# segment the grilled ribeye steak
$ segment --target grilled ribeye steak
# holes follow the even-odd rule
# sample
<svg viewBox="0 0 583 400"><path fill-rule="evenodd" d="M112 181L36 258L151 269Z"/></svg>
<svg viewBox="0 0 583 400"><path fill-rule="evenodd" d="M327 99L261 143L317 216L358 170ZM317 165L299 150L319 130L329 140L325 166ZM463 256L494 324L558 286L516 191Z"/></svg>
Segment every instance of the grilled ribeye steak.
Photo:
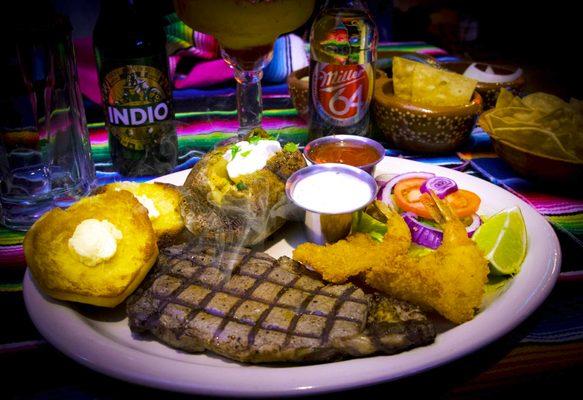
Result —
<svg viewBox="0 0 583 400"><path fill-rule="evenodd" d="M149 277L128 300L127 308L132 332L149 332L168 345L190 352L211 351L232 359L245 362L321 361L344 356L362 356L379 352L391 354L433 342L435 335L434 327L416 306L377 294L369 295L353 284L327 284L300 264L286 257L276 260L265 253L257 253L245 248L221 247L205 244L180 244L161 251L157 265L150 273Z"/></svg>

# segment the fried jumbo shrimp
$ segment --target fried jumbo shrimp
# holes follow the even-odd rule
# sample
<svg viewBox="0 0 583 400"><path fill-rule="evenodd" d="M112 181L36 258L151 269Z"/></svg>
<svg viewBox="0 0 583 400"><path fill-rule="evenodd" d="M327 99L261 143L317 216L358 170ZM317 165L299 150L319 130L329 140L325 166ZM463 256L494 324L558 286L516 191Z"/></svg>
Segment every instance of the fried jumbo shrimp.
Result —
<svg viewBox="0 0 583 400"><path fill-rule="evenodd" d="M432 308L452 322L459 324L472 319L481 304L488 272L487 261L472 240L468 238L465 228L448 206L433 195L434 204L427 204L435 218L441 225L444 233L442 243L435 252L419 257L401 255L385 263L375 263L366 275L366 281L371 287L396 297L426 307Z"/></svg>
<svg viewBox="0 0 583 400"><path fill-rule="evenodd" d="M389 209L383 202L375 201L367 211L379 220L387 224L388 228L382 242L375 241L368 234L362 233L351 234L348 238L326 246L322 246L311 243L304 243L297 247L292 254L294 259L312 268L321 274L325 280L336 283L345 282L348 278L368 271L376 265L388 263L396 257L407 253L411 243L411 236L410 231L403 219L399 214Z"/></svg>

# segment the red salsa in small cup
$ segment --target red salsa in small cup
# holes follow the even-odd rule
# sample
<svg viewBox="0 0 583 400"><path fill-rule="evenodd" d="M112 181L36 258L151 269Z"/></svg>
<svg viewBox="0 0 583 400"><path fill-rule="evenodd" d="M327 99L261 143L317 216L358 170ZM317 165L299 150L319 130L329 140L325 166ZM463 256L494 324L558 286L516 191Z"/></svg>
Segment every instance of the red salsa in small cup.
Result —
<svg viewBox="0 0 583 400"><path fill-rule="evenodd" d="M339 163L346 164L357 167L360 167L377 162L382 156L374 147L364 142L347 140L349 141L340 140L319 144L311 148L309 152L309 157L315 164L328 163Z"/></svg>

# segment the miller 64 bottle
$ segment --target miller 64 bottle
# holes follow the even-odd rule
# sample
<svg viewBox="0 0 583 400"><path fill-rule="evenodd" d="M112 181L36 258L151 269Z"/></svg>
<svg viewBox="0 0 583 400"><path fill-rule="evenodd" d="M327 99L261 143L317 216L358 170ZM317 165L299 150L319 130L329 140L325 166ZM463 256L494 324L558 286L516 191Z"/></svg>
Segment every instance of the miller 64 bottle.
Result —
<svg viewBox="0 0 583 400"><path fill-rule="evenodd" d="M105 113L106 126L109 134L109 147L114 168L124 175L129 176L160 175L168 172L177 164L177 138L173 120L172 89L168 74L168 62L165 47L165 34L163 28L161 14L153 10L155 4L150 4L145 0L102 0L100 14L93 33L94 46Z"/></svg>
<svg viewBox="0 0 583 400"><path fill-rule="evenodd" d="M374 66L378 36L376 27L363 1L359 0L328 0L313 24L310 37L311 60L310 71L310 125L309 129L310 139L331 135L346 134L365 136L370 135L370 107L374 86Z"/></svg>

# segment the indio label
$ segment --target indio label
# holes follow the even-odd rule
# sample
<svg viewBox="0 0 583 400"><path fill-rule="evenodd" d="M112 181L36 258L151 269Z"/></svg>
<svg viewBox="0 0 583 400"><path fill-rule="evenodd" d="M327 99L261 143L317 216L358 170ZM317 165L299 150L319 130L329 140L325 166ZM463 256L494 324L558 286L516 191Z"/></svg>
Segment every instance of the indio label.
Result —
<svg viewBox="0 0 583 400"><path fill-rule="evenodd" d="M372 84L373 70L371 64L337 65L322 63L316 63L310 79L313 79L312 90L312 99L318 114L327 122L336 126L349 126L359 122L366 114L372 98Z"/></svg>
<svg viewBox="0 0 583 400"><path fill-rule="evenodd" d="M128 65L111 70L105 77L103 81L103 93L106 110L106 119L110 133L117 137L123 146L131 149L142 150L150 143L157 140L157 125L162 122L172 120L172 114L170 96L170 85L165 74L153 67L141 65Z"/></svg>

